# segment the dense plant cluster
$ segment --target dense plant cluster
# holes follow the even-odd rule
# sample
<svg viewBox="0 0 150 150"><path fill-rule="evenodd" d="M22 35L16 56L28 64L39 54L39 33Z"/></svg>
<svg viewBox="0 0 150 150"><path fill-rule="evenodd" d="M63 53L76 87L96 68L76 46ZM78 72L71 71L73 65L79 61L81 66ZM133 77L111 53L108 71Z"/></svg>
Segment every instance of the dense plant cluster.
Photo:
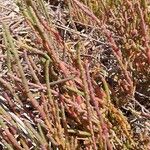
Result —
<svg viewBox="0 0 150 150"><path fill-rule="evenodd" d="M0 47L2 51L0 58L2 62L2 71L0 79L0 144L2 149L19 150L39 149L46 150L52 149L69 150L133 150L150 150L150 99L149 95L150 85L150 50L149 46L150 42L149 34L150 24L150 8L148 0L72 0L56 1L51 0L47 1L39 0L16 0L16 4L19 11L15 12L19 19L10 24L8 21L2 20L1 43Z"/></svg>

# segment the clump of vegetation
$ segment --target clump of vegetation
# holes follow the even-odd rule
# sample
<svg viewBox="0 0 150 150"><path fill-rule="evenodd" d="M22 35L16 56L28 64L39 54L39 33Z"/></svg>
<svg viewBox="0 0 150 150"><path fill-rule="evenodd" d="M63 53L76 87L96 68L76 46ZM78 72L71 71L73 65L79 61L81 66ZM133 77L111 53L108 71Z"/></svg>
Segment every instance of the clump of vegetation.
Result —
<svg viewBox="0 0 150 150"><path fill-rule="evenodd" d="M22 17L21 21L19 20L12 25L3 21L1 44L3 54L1 55L3 71L0 80L1 86L0 92L2 96L0 98L0 144L3 149L17 150L41 149L46 150L50 149L71 150L90 150L122 150L149 150L150 148L150 117L149 104L150 59L149 36L150 22L149 17L150 13L148 0L131 1L127 0L119 0L115 1L105 0L78 0L50 1L46 2L42 0L17 0L16 3L19 9L18 15Z"/></svg>

